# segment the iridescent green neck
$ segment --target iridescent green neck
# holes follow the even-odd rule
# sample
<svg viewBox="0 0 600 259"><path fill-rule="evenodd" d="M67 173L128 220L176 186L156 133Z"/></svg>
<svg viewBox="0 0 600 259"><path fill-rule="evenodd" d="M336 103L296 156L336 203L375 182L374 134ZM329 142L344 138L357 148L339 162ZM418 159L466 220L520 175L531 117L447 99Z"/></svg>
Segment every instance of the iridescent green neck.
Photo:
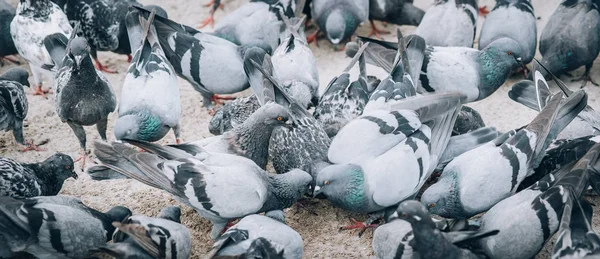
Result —
<svg viewBox="0 0 600 259"><path fill-rule="evenodd" d="M510 74L512 67L500 58L496 52L492 49L488 49L487 51L481 51L478 56L478 62L480 65L480 79L481 83L479 99L482 99L490 95L502 85Z"/></svg>
<svg viewBox="0 0 600 259"><path fill-rule="evenodd" d="M348 210L355 211L359 208L363 207L367 201L365 195L364 180L364 172L360 169L355 169L347 172L348 176L347 180L348 182L342 185L345 187L343 194L338 197L328 197L329 200L335 205L344 209Z"/></svg>
<svg viewBox="0 0 600 259"><path fill-rule="evenodd" d="M137 137L138 140L150 141L151 142L159 140L166 135L170 128L164 125L159 117L147 111L143 111L136 114L139 118L139 127Z"/></svg>

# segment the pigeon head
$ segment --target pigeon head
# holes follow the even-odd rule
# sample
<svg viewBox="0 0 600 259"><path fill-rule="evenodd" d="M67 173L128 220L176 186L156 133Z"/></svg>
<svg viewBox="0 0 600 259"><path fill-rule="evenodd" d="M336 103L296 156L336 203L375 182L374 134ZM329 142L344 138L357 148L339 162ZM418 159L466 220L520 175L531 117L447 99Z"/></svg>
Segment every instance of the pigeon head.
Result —
<svg viewBox="0 0 600 259"><path fill-rule="evenodd" d="M123 206L115 206L105 213L111 221L112 222L121 222L132 215L132 212L127 208Z"/></svg>
<svg viewBox="0 0 600 259"><path fill-rule="evenodd" d="M432 214L435 214L443 217L452 218L458 217L464 213L458 201L458 191L456 188L455 178L450 175L443 175L449 173L445 171L451 168L447 167L442 176L438 182L426 189L421 198L421 202L426 206Z"/></svg>
<svg viewBox="0 0 600 259"><path fill-rule="evenodd" d="M135 113L124 115L118 118L114 128L114 132L116 139L120 140L123 139L142 140L152 142L159 140L166 135L170 128L162 123L160 118L148 112L138 112L140 113Z"/></svg>
<svg viewBox="0 0 600 259"><path fill-rule="evenodd" d="M520 45L514 40L507 38L501 38L494 41L480 52L477 58L477 61L480 65L480 72L484 75L481 79L482 87L479 88L479 99L485 98L494 92L503 84L513 71L520 67L524 66L522 62L522 51Z"/></svg>
<svg viewBox="0 0 600 259"><path fill-rule="evenodd" d="M209 123L209 132L214 135L220 135L224 133L224 125L225 123L224 118L224 114L223 109L218 109L214 114Z"/></svg>
<svg viewBox="0 0 600 259"><path fill-rule="evenodd" d="M55 178L62 181L70 177L77 179L78 177L74 170L74 163L71 157L65 154L61 153L57 153L47 159L43 162L43 166L48 169L49 172L53 173Z"/></svg>
<svg viewBox="0 0 600 259"><path fill-rule="evenodd" d="M74 60L77 66L78 67L79 67L85 58L89 59L89 55L90 47L84 37L76 37L70 42L70 46L69 57Z"/></svg>
<svg viewBox="0 0 600 259"><path fill-rule="evenodd" d="M321 194L325 196L330 201L335 205L342 208L355 211L359 205L358 203L364 199L364 190L362 186L364 183L364 175L361 167L354 164L335 164L326 167L318 173L314 189L313 197L316 197Z"/></svg>
<svg viewBox="0 0 600 259"><path fill-rule="evenodd" d="M394 213L390 216L390 220L398 218L406 221L412 224L419 224L423 223L431 225L433 227L435 227L435 224L431 218L431 217L425 206L419 202L415 200L408 200L401 203L400 204Z"/></svg>
<svg viewBox="0 0 600 259"><path fill-rule="evenodd" d="M5 72L5 73L0 76L0 79L3 79L17 82L24 86L30 87L29 80L28 81L29 75L29 74L25 69L17 67L13 68L11 68Z"/></svg>
<svg viewBox="0 0 600 259"><path fill-rule="evenodd" d="M165 219L170 220L177 223L181 223L180 219L181 217L181 210L179 207L175 206L170 206L160 210L162 211L158 214L158 218L162 218Z"/></svg>
<svg viewBox="0 0 600 259"><path fill-rule="evenodd" d="M292 199L296 200L300 198L308 192L309 186L312 182L312 178L310 174L300 169L294 169L286 173L277 175L276 176L276 183L279 183L277 187L285 189L280 191L284 191L288 194L285 196L291 196Z"/></svg>
<svg viewBox="0 0 600 259"><path fill-rule="evenodd" d="M523 66L522 59L522 50L520 44L514 40L509 38L504 37L494 41L483 50L487 52L492 53L496 63L501 62L505 66L509 67L512 69L518 68L519 66Z"/></svg>
<svg viewBox="0 0 600 259"><path fill-rule="evenodd" d="M284 107L278 104L274 103L267 103L257 110L248 120L257 120L265 125L274 126L283 126L289 128L294 127L294 122L288 110Z"/></svg>
<svg viewBox="0 0 600 259"><path fill-rule="evenodd" d="M332 44L336 45L341 43L346 40L354 33L357 28L359 24L358 18L350 12L345 10L341 8L336 8L330 12L325 21L325 29L326 35L328 39Z"/></svg>

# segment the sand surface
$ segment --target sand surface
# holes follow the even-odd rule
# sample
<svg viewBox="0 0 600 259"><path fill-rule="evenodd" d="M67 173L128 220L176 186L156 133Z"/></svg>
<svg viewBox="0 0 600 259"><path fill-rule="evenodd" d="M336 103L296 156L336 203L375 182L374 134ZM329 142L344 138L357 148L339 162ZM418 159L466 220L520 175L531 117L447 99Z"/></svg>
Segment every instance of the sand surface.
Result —
<svg viewBox="0 0 600 259"><path fill-rule="evenodd" d="M136 214L155 216L161 208L170 205L181 205L184 213L182 221L190 230L193 236L192 249L192 258L202 258L210 249L212 242L209 237L210 225L208 221L200 217L191 209L176 202L166 193L146 186L133 180L118 180L99 182L91 180L88 175L81 172L79 163L76 167L80 176L79 180L67 179L61 194L79 197L87 205L104 211L115 205L123 205L128 207ZM339 227L348 224L351 217L363 220L367 216L350 213L334 207L327 201L318 201L313 208L318 215L313 215L305 210L296 210L294 206L286 211L287 221L290 226L300 233L304 241L304 258L368 258L373 256L371 244L373 230L367 230L363 236L359 238L356 231L338 231ZM27 140L33 140L37 143L49 138L49 143L43 146L47 151L21 153L11 133L0 133L0 144L5 146L0 155L26 162L42 161L56 152L62 152L78 158L79 147L77 139L67 125L61 122L55 112L53 94L46 100L39 96L28 95L29 111L24 124L24 135ZM527 123L535 116L534 112L511 101L507 95L511 85L522 78L522 74L510 79L490 97L482 101L469 105L481 113L487 125L494 126L503 131L519 127ZM202 105L201 96L186 81L179 79L182 105L182 136L184 141L191 141L211 136L208 130L209 115ZM208 0L199 1L175 0L139 0L144 4L152 4L161 6L166 9L171 19L192 26L197 26L208 14L209 9L203 6ZM330 80L341 72L350 60L343 52L334 51L326 40L320 40L318 46L310 45L319 65L319 77L322 91ZM105 52L99 54L100 60L111 69L116 69L119 73L106 75L115 91L119 96L127 67L126 56ZM559 0L532 0L538 20L538 36L551 14L559 3ZM224 11L219 10L215 16L217 22L230 12L247 1L224 0ZM597 99L600 89L588 83L589 104L596 109L600 109L600 104ZM100 139L95 127L86 127L88 150L94 141ZM117 114L112 113L109 120L109 140L115 140L112 131ZM433 0L415 0L417 6L426 9L432 4ZM369 74L384 76L383 70L369 66ZM596 65L591 76L596 80L600 80L600 66ZM365 24L357 31L358 35L368 35L369 25ZM487 5L491 11L495 2L490 0L480 0L479 5ZM160 143L174 143L174 136L170 133ZM548 250L553 242L549 243L539 258L549 258ZM564 76L563 80L573 87L579 87L579 82L571 83L571 78ZM412 32L416 27L402 26L402 30L405 35ZM1 73L14 65L6 65L0 68ZM45 87L51 87L51 79L45 79ZM573 73L577 77L584 72L581 68ZM392 35L386 35L386 39L395 41L396 37ZM384 29L395 32L394 26L389 25ZM479 30L485 18L479 17ZM594 227L598 226L598 217L594 218ZM11 4L16 5L18 0L10 0ZM598 204L597 198L591 198L593 203ZM251 91L244 91L241 95L248 95ZM88 161L93 160L93 155L89 155ZM597 206L594 213L600 212Z"/></svg>

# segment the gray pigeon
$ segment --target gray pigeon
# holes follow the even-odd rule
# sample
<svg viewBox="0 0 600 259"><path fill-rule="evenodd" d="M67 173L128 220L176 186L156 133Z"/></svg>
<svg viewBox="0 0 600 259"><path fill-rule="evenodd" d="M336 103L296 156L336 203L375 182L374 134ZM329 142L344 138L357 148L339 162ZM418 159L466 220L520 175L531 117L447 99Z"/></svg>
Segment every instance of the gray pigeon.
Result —
<svg viewBox="0 0 600 259"><path fill-rule="evenodd" d="M4 35L10 35L10 25L16 13L16 9L4 0L0 0L0 32ZM7 60L12 62L19 65L19 62L7 57L18 53L13 40L12 37L3 37L0 40L0 64L3 65L2 60Z"/></svg>
<svg viewBox="0 0 600 259"><path fill-rule="evenodd" d="M355 32L359 25L368 20L369 12L369 0L312 0L312 16L321 31L325 34L327 39L334 45L341 44L350 39L350 38ZM308 38L315 38L317 31L314 36Z"/></svg>
<svg viewBox="0 0 600 259"><path fill-rule="evenodd" d="M10 257L11 253L26 252L38 258L84 258L92 255L92 250L104 244L111 239L111 235L115 229L111 224L115 221L119 222L131 215L131 210L121 206L114 207L105 213L93 209L83 204L79 199L67 196L44 196L19 200L9 197L0 196L0 255Z"/></svg>
<svg viewBox="0 0 600 259"><path fill-rule="evenodd" d="M381 38L380 34L385 34L389 33L378 29L373 21L376 20L387 22L398 25L407 25L418 26L423 18L425 12L422 10L414 6L414 0L369 0L369 18L371 25L371 30L368 36L374 36Z"/></svg>
<svg viewBox="0 0 600 259"><path fill-rule="evenodd" d="M122 222L114 222L112 223L117 229L112 236L113 242L102 247L99 250L116 258L140 258L149 259L154 258L177 259L187 259L190 255L191 242L189 230L180 222L181 211L179 207L171 206L161 210L160 214L156 218L139 215L132 216L127 218Z"/></svg>
<svg viewBox="0 0 600 259"><path fill-rule="evenodd" d="M600 35L596 32L600 31L600 16L597 2L592 0L564 0L550 17L541 34L539 50L543 57L542 64L549 69L550 72L556 75L561 75L585 65L585 72L582 77L575 80L584 80L583 87L589 81L598 87L598 84L592 80L589 74L594 61L600 52Z"/></svg>
<svg viewBox="0 0 600 259"><path fill-rule="evenodd" d="M274 73L281 85L302 107L308 108L312 106L316 106L319 98L319 81L316 60L306 41L306 37L304 31L304 19L294 18L289 19L282 13L280 13L286 26L285 34L287 35L273 53L271 60L273 64Z"/></svg>
<svg viewBox="0 0 600 259"><path fill-rule="evenodd" d="M413 200L409 200L401 203L398 207L395 213L390 217L402 219L409 222L412 228L413 239L410 243L413 250L413 257L416 251L421 258L442 259L485 258L483 255L478 255L466 249L462 249L453 244L453 241L449 240L442 232L437 229L435 224L426 208L420 202ZM498 230L490 230L481 232L473 231L463 234L470 237L466 239L477 239L498 234Z"/></svg>
<svg viewBox="0 0 600 259"><path fill-rule="evenodd" d="M215 135L221 135L230 130L240 125L257 110L260 108L260 104L255 94L245 97L237 98L225 104L218 110L214 114L209 123L209 132Z"/></svg>
<svg viewBox="0 0 600 259"><path fill-rule="evenodd" d="M216 36L200 32L190 27L182 25L160 16L156 16L154 22L160 44L176 73L191 84L204 98L203 105L208 108L212 108L212 101L218 102L222 99L231 99L231 97L219 96L215 94L231 94L242 91L249 86L248 81L243 69L243 58L248 46L238 46L231 42ZM142 17L147 18L151 12L140 7L134 6L140 13Z"/></svg>
<svg viewBox="0 0 600 259"><path fill-rule="evenodd" d="M505 37L510 38L519 43L521 47L521 55L523 64L527 64L531 62L535 54L537 45L537 37L536 18L530 0L497 0L496 5L490 13L486 15L484 24L483 24L478 43L478 47L481 51L495 40Z"/></svg>
<svg viewBox="0 0 600 259"><path fill-rule="evenodd" d="M60 153L58 153L39 163L21 163L8 158L0 158L0 196L7 196L15 198L25 198L39 196L50 196L57 195L62 188L64 181L71 177L77 180L78 176L74 171L73 161L70 156Z"/></svg>
<svg viewBox="0 0 600 259"><path fill-rule="evenodd" d="M490 258L530 258L535 256L543 247L546 241L550 239L559 228L559 222L570 215L563 213L574 207L573 203L582 198L583 193L589 185L590 174L597 174L598 158L600 150L600 144L595 144L585 156L576 163L572 163L547 176L531 187L503 200L494 206L481 217L481 230L497 229L501 231L498 235L482 239L479 244Z"/></svg>
<svg viewBox="0 0 600 259"><path fill-rule="evenodd" d="M81 149L81 156L78 160L82 160L82 168L85 168L86 148L86 134L83 127L96 124L97 129L102 139L106 141L106 136L108 115L116 109L116 97L109 82L102 73L96 70L89 54L89 46L84 38L75 36L76 32L74 32L64 48L64 52L59 51L51 52L52 57L58 65L59 69L55 76L54 85L56 92L55 104L57 113L62 122L66 122L71 128L78 139ZM67 41L63 34L54 34L44 39L44 44L57 49Z"/></svg>
<svg viewBox="0 0 600 259"><path fill-rule="evenodd" d="M52 58L50 53L54 49L48 49L44 42L47 36L56 35L61 35L66 39L72 34L72 28L66 16L60 8L49 0L24 0L19 2L15 16L10 25L10 32L16 48L20 56L26 60L29 64L31 69L36 90L35 94L43 95L50 90L42 90L42 74L53 78L53 73L47 71L57 72L62 56L58 62Z"/></svg>
<svg viewBox="0 0 600 259"><path fill-rule="evenodd" d="M248 51L244 61L246 71L254 93L263 107L276 105L283 107L290 115L290 119L294 122L294 127L278 127L273 129L268 152L274 168L276 172L281 173L297 168L308 172L314 177L327 162L326 155L330 140L325 131L318 121L288 93L273 74L274 69L269 55L259 48L253 48Z"/></svg>
<svg viewBox="0 0 600 259"><path fill-rule="evenodd" d="M131 36L132 49L136 49L134 57L123 83L118 112L119 117L114 128L115 138L120 139L133 139L153 142L162 139L172 128L178 144L180 140L180 127L181 105L179 87L176 74L159 43L156 31L152 24L154 15L150 16L148 20L143 19L137 10L132 10L127 16L127 27ZM136 41L138 35L142 36L140 41Z"/></svg>
<svg viewBox="0 0 600 259"><path fill-rule="evenodd" d="M0 129L7 131L12 130L15 139L19 144L27 146L22 151L34 150L41 151L41 149L35 146L32 141L30 142L26 142L23 136L23 123L28 111L28 102L23 87L25 86L29 87L28 76L29 78L29 73L25 70L21 68L11 68L1 75L0 76Z"/></svg>
<svg viewBox="0 0 600 259"><path fill-rule="evenodd" d="M269 218L268 214L264 216L260 215L250 215L243 218L235 225L230 228L220 237L216 240L212 250L209 254L213 254L217 256L232 256L245 254L249 250L251 243L260 238L266 239L275 249L279 253L283 253L283 258L290 259L298 259L302 258L303 250L303 241L301 236L294 230L284 223L270 217Z"/></svg>
<svg viewBox="0 0 600 259"><path fill-rule="evenodd" d="M475 36L478 13L477 0L435 0L433 6L427 10L415 32L415 34L424 38L428 45L443 47L465 47L472 48Z"/></svg>
<svg viewBox="0 0 600 259"><path fill-rule="evenodd" d="M592 225L593 209L591 204L586 200L573 198L571 206L565 206L560 223L557 240L554 246L552 258L591 258L600 256L600 235L593 229Z"/></svg>
<svg viewBox="0 0 600 259"><path fill-rule="evenodd" d="M246 216L250 214L282 209L289 207L307 192L308 186L312 179L308 173L297 169L278 175L269 174L247 158L230 154L206 152L197 146L185 144L172 146L162 146L147 142L125 140L147 151L139 152L120 143L111 143L95 142L95 153L98 158L105 166L119 173L153 187L166 191L172 195L179 201L195 209L200 215L213 223L211 234L212 239L217 238L229 220ZM89 172L95 172L94 168Z"/></svg>
<svg viewBox="0 0 600 259"><path fill-rule="evenodd" d="M262 237L260 237L251 242L248 249L245 253L237 255L231 256L227 255L219 256L213 256L212 259L285 259L284 254L283 256L283 251L279 251L270 241Z"/></svg>
<svg viewBox="0 0 600 259"><path fill-rule="evenodd" d="M468 218L489 209L497 203L515 193L519 185L523 179L533 173L533 169L539 165L551 140L570 123L573 118L584 108L587 102L587 95L581 90L562 103L562 93L554 95L548 104L528 126L505 139L498 139L467 152L453 159L445 168L438 182L430 186L422 195L421 201L429 206L431 213L450 218Z"/></svg>
<svg viewBox="0 0 600 259"><path fill-rule="evenodd" d="M358 54L359 58L353 58L350 64L344 70L341 75L333 78L323 93L313 114L314 118L320 123L329 137L334 137L341 128L354 119L362 114L364 108L369 99L369 87L366 72L366 65L364 59L363 54ZM356 81L350 81L350 71L359 60L360 74Z"/></svg>

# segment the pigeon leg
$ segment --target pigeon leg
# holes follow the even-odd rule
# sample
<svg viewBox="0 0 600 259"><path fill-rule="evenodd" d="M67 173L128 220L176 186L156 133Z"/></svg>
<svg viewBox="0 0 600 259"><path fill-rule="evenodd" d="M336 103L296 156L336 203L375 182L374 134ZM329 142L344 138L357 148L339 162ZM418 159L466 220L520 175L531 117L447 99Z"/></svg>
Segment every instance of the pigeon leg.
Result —
<svg viewBox="0 0 600 259"><path fill-rule="evenodd" d="M209 24L210 24L212 29L214 26L214 10L211 10L210 12L210 16L204 19L200 25L199 28L203 28Z"/></svg>
<svg viewBox="0 0 600 259"><path fill-rule="evenodd" d="M81 161L82 162L81 167L83 171L85 167L86 151L86 135L83 126L71 122L67 122L67 123L71 128L78 139L80 143L81 151L81 155L75 162Z"/></svg>
<svg viewBox="0 0 600 259"><path fill-rule="evenodd" d="M572 82L583 80L583 84L582 84L581 88L584 88L587 84L587 82L591 82L593 85L598 86L600 85L594 81L591 77L590 75L590 71L592 66L592 64L588 64L590 65L586 65L584 74L581 77L573 79Z"/></svg>
<svg viewBox="0 0 600 259"><path fill-rule="evenodd" d="M482 6L478 8L479 12L480 17L481 16L485 16L491 12L488 9L487 11L487 6Z"/></svg>
<svg viewBox="0 0 600 259"><path fill-rule="evenodd" d="M47 99L46 95L44 94L49 93L50 93L50 90L44 90L42 89L41 72L35 67L30 64L30 68L32 72L33 76L34 85L36 86L33 95L41 95L42 97Z"/></svg>
<svg viewBox="0 0 600 259"><path fill-rule="evenodd" d="M318 46L318 33L321 31L318 29L313 33L311 34L306 37L307 41L308 44L309 42L309 44L313 42L315 42Z"/></svg>
<svg viewBox="0 0 600 259"><path fill-rule="evenodd" d="M215 223L213 221L213 225L211 231L211 238L214 240L220 236L224 231L223 230L225 229L228 222L222 223L223 222Z"/></svg>
<svg viewBox="0 0 600 259"><path fill-rule="evenodd" d="M40 147L35 145L33 142L34 141L26 141L24 145L25 146L21 151L21 152L34 151L46 151L46 149Z"/></svg>
<svg viewBox="0 0 600 259"><path fill-rule="evenodd" d="M35 88L35 90L32 95L40 95L44 98L47 99L46 93L51 93L51 91L50 89L44 90L42 89L42 85L40 82Z"/></svg>
<svg viewBox="0 0 600 259"><path fill-rule="evenodd" d="M110 70L103 65L101 63L96 57L94 60L95 61L95 65L96 69L103 72L112 74L116 74L118 72L115 70Z"/></svg>
<svg viewBox="0 0 600 259"><path fill-rule="evenodd" d="M373 20L370 20L371 28L370 32L368 36L369 37L374 36L379 39L382 39L382 36L379 34L389 34L390 32L382 30L379 30L376 26Z"/></svg>
<svg viewBox="0 0 600 259"><path fill-rule="evenodd" d="M367 228L374 228L378 226L375 224L368 224L365 222L361 222L353 218L351 218L351 220L353 223L352 225L344 226L340 228L340 231L345 230L360 229L359 236L361 236Z"/></svg>
<svg viewBox="0 0 600 259"><path fill-rule="evenodd" d="M231 96L224 96L215 94L211 96L211 101L216 103L217 104L224 104L223 100L235 100L235 97Z"/></svg>
<svg viewBox="0 0 600 259"><path fill-rule="evenodd" d="M8 56L7 56L0 58L1 59L6 60L17 65L18 65L22 64L17 60Z"/></svg>
<svg viewBox="0 0 600 259"><path fill-rule="evenodd" d="M107 132L107 118L100 120L96 125L98 131L102 139L102 140L107 141L106 130Z"/></svg>
<svg viewBox="0 0 600 259"><path fill-rule="evenodd" d="M127 58L128 56L127 61L129 63L131 63L132 59L132 55L131 54L127 54Z"/></svg>

